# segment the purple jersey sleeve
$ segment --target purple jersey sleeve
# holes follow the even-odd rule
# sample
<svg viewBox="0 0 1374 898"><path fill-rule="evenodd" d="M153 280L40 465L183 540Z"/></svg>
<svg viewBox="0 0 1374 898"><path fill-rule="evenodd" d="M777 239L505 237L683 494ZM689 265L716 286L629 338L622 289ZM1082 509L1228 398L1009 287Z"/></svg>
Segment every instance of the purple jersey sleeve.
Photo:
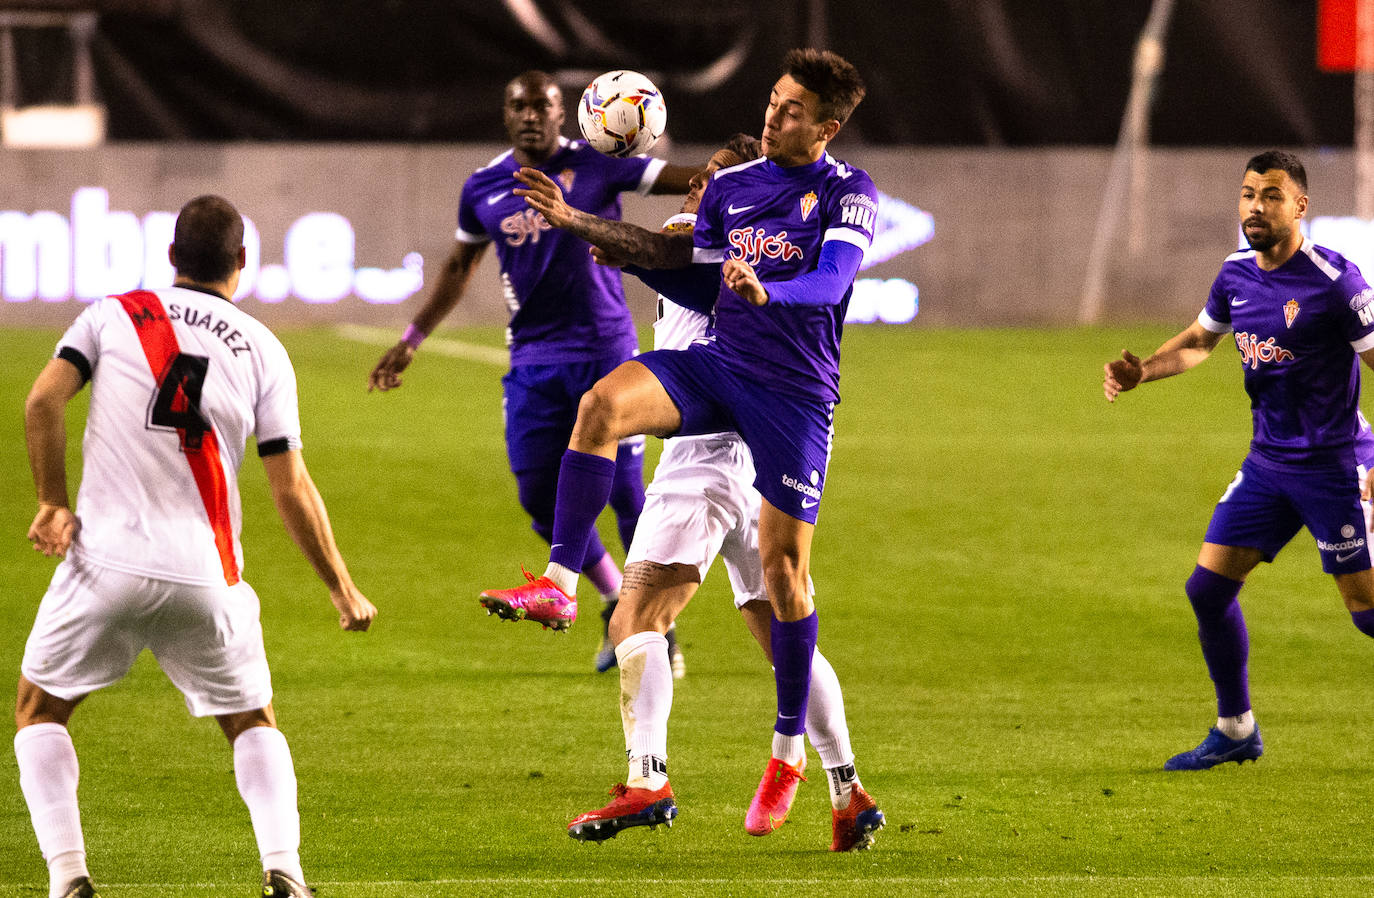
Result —
<svg viewBox="0 0 1374 898"><path fill-rule="evenodd" d="M1225 268L1214 280L1204 307L1198 318L1203 327L1214 333L1223 334L1231 330L1230 296L1226 288ZM1228 258L1228 262L1242 255L1238 255Z"/></svg>
<svg viewBox="0 0 1374 898"><path fill-rule="evenodd" d="M1371 289L1358 269L1352 263L1337 283L1340 295L1347 300L1348 311L1340 317L1344 335L1358 353L1374 347L1374 289Z"/></svg>

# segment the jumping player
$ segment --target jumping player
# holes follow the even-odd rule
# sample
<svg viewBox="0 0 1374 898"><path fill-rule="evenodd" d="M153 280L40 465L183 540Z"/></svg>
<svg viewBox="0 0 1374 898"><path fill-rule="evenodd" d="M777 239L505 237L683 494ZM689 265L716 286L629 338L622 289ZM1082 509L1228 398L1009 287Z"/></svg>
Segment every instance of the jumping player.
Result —
<svg viewBox="0 0 1374 898"><path fill-rule="evenodd" d="M620 668L620 707L629 761L628 779L611 790L614 800L605 807L578 816L567 828L572 838L601 842L628 827L669 823L678 812L667 774L667 725L673 690L672 677L663 657L664 633L695 593L716 555L723 559L742 618L768 657L772 614L767 600L758 548L759 493L752 485L756 473L749 451L736 433L669 438L646 494L646 505L626 562L625 580L610 628ZM822 760L832 800L832 851L868 849L884 818L857 780L839 680L818 648L813 658L806 731ZM709 174L760 156L759 140L739 134L711 158L705 171L696 176L680 213L666 222L666 231L690 230ZM684 349L708 333L709 316L661 296L655 330L655 349ZM555 193L558 187L549 181L540 188Z"/></svg>
<svg viewBox="0 0 1374 898"><path fill-rule="evenodd" d="M401 385L401 378L425 337L457 306L488 246L494 244L500 265L502 286L511 314L507 334L512 366L503 379L506 447L521 505L532 519L532 529L548 542L552 533L559 461L571 434L580 397L596 380L636 353L637 337L617 271L593 265L581 240L554 229L511 190L519 186L511 176L523 166L534 167L560 182L573 206L618 220L621 192L684 194L694 170L646 157L614 159L560 135L565 116L562 92L549 74L531 70L516 77L504 89L503 120L513 147L467 178L460 195L455 246L430 295L396 345L385 353L369 375L369 389L389 390ZM629 546L644 499L643 440L629 440L618 446L616 475L610 497L623 546ZM606 602L615 601L622 574L595 533L578 562ZM559 629L567 625L563 617L546 618L535 611L528 618ZM608 643L598 657L597 668L604 671L615 659ZM575 604L565 609L568 622L577 614Z"/></svg>
<svg viewBox="0 0 1374 898"><path fill-rule="evenodd" d="M1374 367L1374 295L1356 266L1337 253L1306 240L1298 227L1308 208L1306 171L1297 156L1272 150L1248 160L1240 189L1239 216L1249 249L1227 257L1197 320L1143 361L1126 351L1105 366L1104 392L1109 401L1139 384L1178 374L1204 361L1228 331L1234 335L1252 408L1254 437L1239 472L1219 500L1185 591L1197 616L1202 652L1217 695L1218 721L1198 747L1171 757L1164 765L1168 770L1201 770L1225 763L1259 759L1264 749L1251 707L1247 667L1250 641L1237 597L1246 577L1261 561L1270 562L1304 524L1315 537L1324 571L1331 574L1357 629L1374 637L1374 574L1371 570L1369 472L1374 465L1374 436L1359 410L1361 360Z"/></svg>
<svg viewBox="0 0 1374 898"><path fill-rule="evenodd" d="M810 548L831 447L833 405L838 399L839 341L853 281L876 224L877 191L867 174L827 155L826 149L865 92L854 66L828 50L789 51L769 99L762 137L763 159L716 172L703 194L693 235L659 234L604 221L592 242L618 257L647 268L692 267L720 288L713 334L684 350L654 351L618 367L582 398L577 423L561 466L552 552L546 574L514 589L483 592L484 601L526 609L567 602L575 589L584 545L614 483L617 441L632 434L690 435L737 431L752 452L762 498L758 537L766 588L774 616L770 637L779 701L771 757L745 823L750 830L769 831L785 818L802 772L810 672L819 624L808 585ZM552 210L529 187L539 179L524 171L522 195L547 218Z"/></svg>
<svg viewBox="0 0 1374 898"><path fill-rule="evenodd" d="M62 556L28 639L18 686L15 747L21 786L49 872L51 898L90 898L96 894L90 880L77 800L78 764L66 723L83 697L120 679L147 646L196 717L214 715L232 746L237 784L250 814L264 869L263 898L301 898L312 894L302 881L295 773L286 740L276 728L256 594L242 578L241 511L236 478L249 436L255 436L272 494L286 528L326 585L344 630L367 630L377 610L355 587L332 536L326 510L302 459L296 384L290 360L272 332L231 303L245 259L242 219L232 205L217 196L201 196L180 210L169 255L177 274L172 288L107 297L90 305L65 334L28 395L25 410L27 444L40 507L27 535L39 552ZM89 379L92 391L84 441L78 515L70 507L65 466L65 406Z"/></svg>

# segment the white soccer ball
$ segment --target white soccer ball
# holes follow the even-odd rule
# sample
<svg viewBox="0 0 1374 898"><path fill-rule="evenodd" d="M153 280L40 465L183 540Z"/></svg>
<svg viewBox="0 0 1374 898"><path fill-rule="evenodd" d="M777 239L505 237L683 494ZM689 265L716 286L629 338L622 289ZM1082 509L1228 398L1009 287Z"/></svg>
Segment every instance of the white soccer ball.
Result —
<svg viewBox="0 0 1374 898"><path fill-rule="evenodd" d="M666 126L666 106L661 93L647 77L634 71L618 70L605 73L594 79L583 92L578 109L579 127L588 144L603 154L616 157L632 156L647 152L662 134Z"/></svg>

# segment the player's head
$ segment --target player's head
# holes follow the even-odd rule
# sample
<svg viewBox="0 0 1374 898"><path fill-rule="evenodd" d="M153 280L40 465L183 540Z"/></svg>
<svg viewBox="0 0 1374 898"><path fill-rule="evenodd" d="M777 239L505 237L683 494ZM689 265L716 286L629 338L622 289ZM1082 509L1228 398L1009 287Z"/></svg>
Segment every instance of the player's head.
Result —
<svg viewBox="0 0 1374 898"><path fill-rule="evenodd" d="M245 261L243 219L235 207L224 198L214 195L203 195L190 200L181 209L175 222L173 241L169 248L169 259L176 270L177 279L202 284L219 284L235 280Z"/></svg>
<svg viewBox="0 0 1374 898"><path fill-rule="evenodd" d="M735 135L720 149L713 154L703 170L696 173L692 178L681 211L685 213L696 213L702 194L712 175L718 170L756 159L762 154L759 140L747 134L740 133Z"/></svg>
<svg viewBox="0 0 1374 898"><path fill-rule="evenodd" d="M504 92L503 119L508 135L517 152L532 159L540 161L552 155L557 146L565 115L561 90L550 74L535 69L521 74L508 83Z"/></svg>
<svg viewBox="0 0 1374 898"><path fill-rule="evenodd" d="M1252 157L1247 163L1240 192L1239 211L1243 234L1251 248L1262 252L1297 239L1299 221L1306 213L1308 205L1306 171L1299 158L1288 152L1273 150Z"/></svg>
<svg viewBox="0 0 1374 898"><path fill-rule="evenodd" d="M830 51L803 48L789 51L784 59L781 76L771 92L765 120L762 145L764 154L781 165L798 165L819 159L829 141L834 138L865 94L866 88L857 70L841 56Z"/></svg>

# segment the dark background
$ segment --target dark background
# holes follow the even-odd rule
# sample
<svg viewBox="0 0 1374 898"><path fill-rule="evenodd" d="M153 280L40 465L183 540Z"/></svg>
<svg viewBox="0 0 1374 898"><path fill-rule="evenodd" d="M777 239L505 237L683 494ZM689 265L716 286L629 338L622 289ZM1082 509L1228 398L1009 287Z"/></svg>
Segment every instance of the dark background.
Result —
<svg viewBox="0 0 1374 898"><path fill-rule="evenodd" d="M1150 8L1143 0L760 0L616 0L112 0L86 4L60 0L0 0L0 8L103 7L93 48L99 99L107 105L112 140L431 141L501 141L500 92L510 76L533 67L558 74L570 106L590 76L612 68L633 68L653 76L669 101L669 136L681 142L711 143L736 130L756 131L783 51L801 45L827 45L856 63L870 85L869 96L852 119L847 139L880 144L1003 146L1098 145L1115 141L1127 95L1134 44ZM1353 134L1352 76L1317 71L1315 3L1292 0L1178 0L1168 35L1167 57L1151 125L1153 142L1165 145L1349 145ZM16 29L22 105L71 100L70 49L61 29Z"/></svg>

